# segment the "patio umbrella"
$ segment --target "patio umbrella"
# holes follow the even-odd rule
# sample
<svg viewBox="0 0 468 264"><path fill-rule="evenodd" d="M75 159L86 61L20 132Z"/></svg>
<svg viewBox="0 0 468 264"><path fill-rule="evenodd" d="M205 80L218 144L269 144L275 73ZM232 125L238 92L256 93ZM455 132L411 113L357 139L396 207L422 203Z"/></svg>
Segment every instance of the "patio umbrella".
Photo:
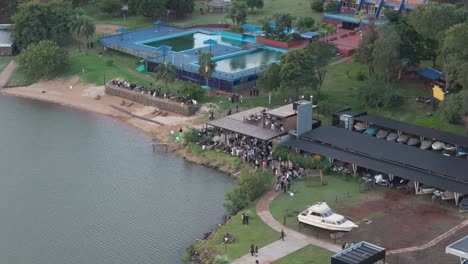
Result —
<svg viewBox="0 0 468 264"><path fill-rule="evenodd" d="M203 40L203 44L209 44L210 46L210 54L211 52L211 45L215 45L219 43L215 40L213 39L208 39L204 41Z"/></svg>
<svg viewBox="0 0 468 264"><path fill-rule="evenodd" d="M123 28L118 28L116 31L119 33L121 33L121 40L123 40L123 33L127 32L127 29L122 27Z"/></svg>
<svg viewBox="0 0 468 264"><path fill-rule="evenodd" d="M158 26L158 31L160 29L160 25L164 24L164 21L160 20L157 20L152 23L156 26Z"/></svg>
<svg viewBox="0 0 468 264"><path fill-rule="evenodd" d="M163 45L161 46L160 46L157 48L155 49L158 51L163 51L164 56L163 59L165 63L165 59L166 51L168 51L172 50L172 47L171 46Z"/></svg>

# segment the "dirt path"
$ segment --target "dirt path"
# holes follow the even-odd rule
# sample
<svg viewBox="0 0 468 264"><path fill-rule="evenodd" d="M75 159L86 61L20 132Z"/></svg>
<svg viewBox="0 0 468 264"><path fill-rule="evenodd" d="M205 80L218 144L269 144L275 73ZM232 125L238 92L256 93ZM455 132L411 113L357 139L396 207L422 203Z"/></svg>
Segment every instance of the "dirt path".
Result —
<svg viewBox="0 0 468 264"><path fill-rule="evenodd" d="M12 59L9 63L1 73L0 76L0 89L4 87L7 83L9 79L15 70L17 66L16 62L13 60Z"/></svg>

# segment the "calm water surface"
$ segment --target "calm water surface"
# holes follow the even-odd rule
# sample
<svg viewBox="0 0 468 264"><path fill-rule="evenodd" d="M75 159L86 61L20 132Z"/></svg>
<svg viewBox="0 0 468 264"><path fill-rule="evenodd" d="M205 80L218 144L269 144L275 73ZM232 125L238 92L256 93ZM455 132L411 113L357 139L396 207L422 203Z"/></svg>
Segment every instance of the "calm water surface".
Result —
<svg viewBox="0 0 468 264"><path fill-rule="evenodd" d="M185 162L182 158L168 154L153 154L150 145L151 139L138 131L110 119L56 105L5 96L0 96L0 263L11 264L107 264L123 263L127 264L148 263L181 263L180 258L186 246L218 224L224 213L222 206L224 192L232 188L233 181L221 173Z"/></svg>

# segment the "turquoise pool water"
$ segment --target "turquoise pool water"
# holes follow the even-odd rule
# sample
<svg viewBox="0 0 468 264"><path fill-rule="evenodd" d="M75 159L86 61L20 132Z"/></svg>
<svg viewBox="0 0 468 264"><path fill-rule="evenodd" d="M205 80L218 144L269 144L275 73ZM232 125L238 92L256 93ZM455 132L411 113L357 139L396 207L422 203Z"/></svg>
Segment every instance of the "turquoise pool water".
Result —
<svg viewBox="0 0 468 264"><path fill-rule="evenodd" d="M283 53L277 51L265 49L259 49L259 50L252 52L228 58L216 61L217 65L216 70L219 71L231 73L239 72L244 70L258 67L264 64L269 64L273 62L278 61Z"/></svg>
<svg viewBox="0 0 468 264"><path fill-rule="evenodd" d="M163 45L167 45L172 47L172 51L176 51L177 52L191 49L204 47L209 45L202 43L206 40L211 39L217 40L218 44L230 45L231 46L241 47L245 45L249 44L249 42L228 38L221 37L220 35L211 35L200 33L192 33L194 34L189 34L173 38L163 40L144 43L146 45L154 47L158 47Z"/></svg>

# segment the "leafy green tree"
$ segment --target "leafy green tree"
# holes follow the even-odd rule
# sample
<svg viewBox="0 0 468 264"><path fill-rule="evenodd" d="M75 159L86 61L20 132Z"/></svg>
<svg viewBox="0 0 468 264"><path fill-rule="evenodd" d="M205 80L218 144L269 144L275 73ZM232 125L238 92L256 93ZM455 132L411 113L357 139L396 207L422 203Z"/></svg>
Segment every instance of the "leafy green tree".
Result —
<svg viewBox="0 0 468 264"><path fill-rule="evenodd" d="M364 10L360 10L355 16L355 18L359 20L359 25L361 24L363 17L364 19L367 15Z"/></svg>
<svg viewBox="0 0 468 264"><path fill-rule="evenodd" d="M397 23L399 22L400 14L399 16L398 11L391 9L387 9L389 10L385 10L385 16L391 24L392 23Z"/></svg>
<svg viewBox="0 0 468 264"><path fill-rule="evenodd" d="M67 51L60 47L54 42L49 40L48 40L42 40L36 44L32 44L25 48L22 52L18 57L19 64L22 69L26 72L26 74L34 78L45 77L52 78L58 75L65 67L67 63L68 57Z"/></svg>
<svg viewBox="0 0 468 264"><path fill-rule="evenodd" d="M251 8L251 12L253 13L254 12L254 8L260 9L264 7L264 1L262 0L245 0L248 7Z"/></svg>
<svg viewBox="0 0 468 264"><path fill-rule="evenodd" d="M71 2L58 0L48 3L44 3L32 1L21 4L13 19L15 25L12 32L12 36L19 45L24 48L30 44L38 42L42 40L51 40L55 42L60 43L70 38L71 34L70 26L74 11L70 3Z"/></svg>
<svg viewBox="0 0 468 264"><path fill-rule="evenodd" d="M316 77L318 81L316 89L317 91L317 96L320 97L320 93L322 85L326 75L328 66L332 58L335 57L336 51L336 47L331 44L323 42L314 42L306 48L315 58Z"/></svg>
<svg viewBox="0 0 468 264"><path fill-rule="evenodd" d="M232 191L228 192L225 193L225 200L224 207L227 212L231 215L234 215L245 208L250 203L249 198L246 194L242 193L239 186L236 186Z"/></svg>
<svg viewBox="0 0 468 264"><path fill-rule="evenodd" d="M12 18L13 16L17 11L19 7L22 3L28 2L31 0L10 0L9 2L5 4L4 4L2 8L0 8L0 12L1 12L7 16L8 18ZM5 1L3 2L5 3Z"/></svg>
<svg viewBox="0 0 468 264"><path fill-rule="evenodd" d="M427 40L426 45L432 49L431 55L434 68L437 57L437 53L435 52L439 47L439 41L441 38L441 34L451 26L463 21L463 17L454 5L447 4L429 3L430 4L418 5L408 16L408 22L423 38Z"/></svg>
<svg viewBox="0 0 468 264"><path fill-rule="evenodd" d="M249 167L242 169L237 179L237 183L239 184L240 192L248 197L249 197L250 201L253 201L258 198L262 195L268 190L269 190L272 185L272 181L273 177L268 171L254 170Z"/></svg>
<svg viewBox="0 0 468 264"><path fill-rule="evenodd" d="M237 27L239 27L243 24L245 23L247 16L247 11L248 7L246 2L242 1L237 1L232 3L229 9L229 13L227 14L227 18L232 20Z"/></svg>
<svg viewBox="0 0 468 264"><path fill-rule="evenodd" d="M177 17L183 17L188 14L193 12L194 10L194 0L171 0L166 2L166 8L169 10L175 11Z"/></svg>
<svg viewBox="0 0 468 264"><path fill-rule="evenodd" d="M391 78L400 67L400 49L401 41L400 37L398 33L394 27L381 27L378 32L379 38L375 42L375 47L372 55L375 67L384 73L385 79L388 87L391 80Z"/></svg>
<svg viewBox="0 0 468 264"><path fill-rule="evenodd" d="M401 40L400 51L400 55L403 60L407 60L413 64L418 65L420 61L428 57L431 57L427 54L434 51L428 51L428 47L424 38L417 32L414 29L407 21L407 15L399 19L399 24L393 25L397 31L399 35Z"/></svg>
<svg viewBox="0 0 468 264"><path fill-rule="evenodd" d="M169 62L165 61L164 63L160 63L155 69L156 73L156 77L157 79L162 81L163 82L165 87L168 87L168 84L174 82L177 76L177 70L173 64Z"/></svg>
<svg viewBox="0 0 468 264"><path fill-rule="evenodd" d="M97 3L99 8L101 11L106 13L111 14L116 10L120 9L122 6L121 0L102 0Z"/></svg>
<svg viewBox="0 0 468 264"><path fill-rule="evenodd" d="M390 109L394 109L399 107L404 104L404 98L401 94L391 87L387 87L383 81L372 78L368 82L365 86L360 88L358 92L358 97L366 106L374 108L380 108L384 107Z"/></svg>
<svg viewBox="0 0 468 264"><path fill-rule="evenodd" d="M150 18L153 19L160 17L165 14L167 10L165 4L166 6L166 0L129 0L128 2L129 10L131 13L145 16Z"/></svg>
<svg viewBox="0 0 468 264"><path fill-rule="evenodd" d="M452 94L446 97L439 105L439 113L440 113L446 118L448 122L453 123L457 123L465 113L468 113L468 107L466 102L466 98L463 94L459 93L455 94Z"/></svg>
<svg viewBox="0 0 468 264"><path fill-rule="evenodd" d="M335 12L337 11L339 6L339 2L337 1L330 1L329 3L328 1L324 8L324 11L327 12Z"/></svg>
<svg viewBox="0 0 468 264"><path fill-rule="evenodd" d="M208 80L211 75L215 72L217 64L213 61L212 60L213 55L211 53L207 52L203 52L199 51L198 62L199 66L198 73L206 80L206 84L208 87Z"/></svg>
<svg viewBox="0 0 468 264"><path fill-rule="evenodd" d="M323 0L313 0L311 3L311 8L316 11L318 12L322 12L324 8L324 4Z"/></svg>
<svg viewBox="0 0 468 264"><path fill-rule="evenodd" d="M316 76L316 69L315 67L316 59L311 52L309 52L304 49L297 49L289 52L281 56L281 65L280 75L281 81L280 85L281 89L289 92L292 88L295 96L298 97L300 93L309 89L314 89L318 86L319 82Z"/></svg>
<svg viewBox="0 0 468 264"><path fill-rule="evenodd" d="M315 25L315 20L311 17L302 17L304 18L299 18L297 22L296 21L296 26L302 31L307 31L313 29L314 23Z"/></svg>
<svg viewBox="0 0 468 264"><path fill-rule="evenodd" d="M278 13L274 14L273 19L276 25L276 27L273 31L275 35L278 39L284 39L286 32L290 32L292 28L293 24L294 18L291 14L285 13Z"/></svg>
<svg viewBox="0 0 468 264"><path fill-rule="evenodd" d="M363 32L362 38L361 42L358 47L356 57L360 63L365 64L368 66L369 75L372 76L374 73L373 57L372 57L374 49L374 44L378 38L378 34L376 30L375 24L375 20L373 18L369 18L368 26L367 30Z"/></svg>
<svg viewBox="0 0 468 264"><path fill-rule="evenodd" d="M183 86L181 92L183 95L187 95L190 99L199 100L203 99L206 94L206 89L203 89L199 84L186 82Z"/></svg>
<svg viewBox="0 0 468 264"><path fill-rule="evenodd" d="M79 37L77 38L84 37L85 39L85 43L89 43L89 39L94 33L96 28L93 20L91 17L84 15L78 15L71 24L71 29L72 33L74 33Z"/></svg>
<svg viewBox="0 0 468 264"><path fill-rule="evenodd" d="M280 78L280 74L281 68L278 64L274 63L273 63L268 66L267 72L266 70L258 79L259 85L263 91L268 92L269 96L269 104L271 104L271 96L272 92L277 91L280 86L281 79Z"/></svg>
<svg viewBox="0 0 468 264"><path fill-rule="evenodd" d="M454 87L461 86L467 89L468 85L468 23L461 23L451 27L445 32L445 36L442 43L441 53L444 66L444 71L446 78L446 83L447 87Z"/></svg>

